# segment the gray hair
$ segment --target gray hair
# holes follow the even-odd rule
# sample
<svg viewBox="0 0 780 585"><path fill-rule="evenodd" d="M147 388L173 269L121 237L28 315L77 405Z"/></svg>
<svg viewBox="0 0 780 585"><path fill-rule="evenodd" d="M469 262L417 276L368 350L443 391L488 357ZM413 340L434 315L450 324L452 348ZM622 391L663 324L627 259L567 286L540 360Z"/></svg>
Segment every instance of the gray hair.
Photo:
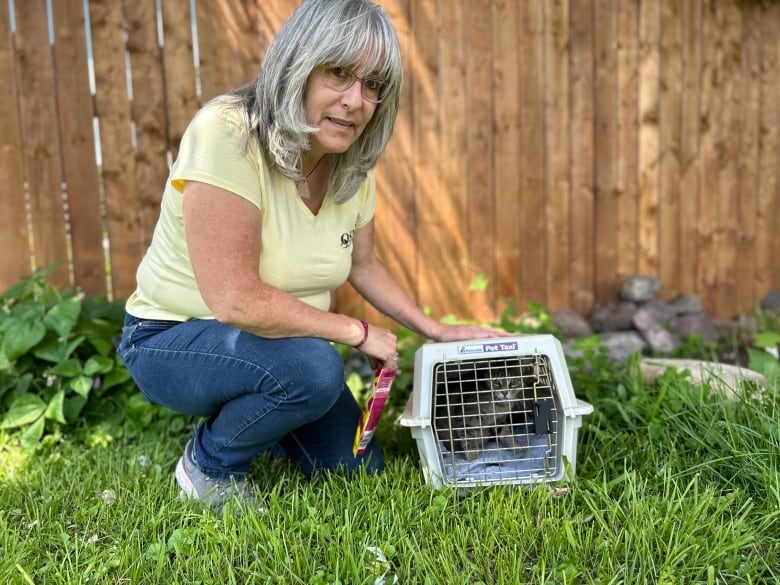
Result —
<svg viewBox="0 0 780 585"><path fill-rule="evenodd" d="M232 107L239 116L241 145L244 149L256 138L271 165L284 175L294 180L302 179L299 166L303 153L310 148L310 135L318 130L308 124L303 99L305 85L310 74L320 65L331 64L350 68L359 62L362 70L355 72L363 77L367 72L386 81L388 86L370 121L357 141L345 152L334 156L335 163L328 187L335 202L343 203L354 195L383 152L391 136L398 109L403 72L398 39L388 16L380 7L369 0L304 0L282 27L269 48L259 75L254 81L214 100L214 104Z"/></svg>

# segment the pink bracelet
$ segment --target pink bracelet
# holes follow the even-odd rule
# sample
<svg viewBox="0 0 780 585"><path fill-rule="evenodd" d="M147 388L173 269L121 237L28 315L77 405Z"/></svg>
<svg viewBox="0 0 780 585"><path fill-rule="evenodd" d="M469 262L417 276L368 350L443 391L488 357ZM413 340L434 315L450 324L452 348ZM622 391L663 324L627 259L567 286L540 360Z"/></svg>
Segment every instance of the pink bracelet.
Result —
<svg viewBox="0 0 780 585"><path fill-rule="evenodd" d="M363 328L363 336L361 340L358 344L352 346L357 349L361 346L366 342L368 337L369 327L368 323L364 320L358 319Z"/></svg>

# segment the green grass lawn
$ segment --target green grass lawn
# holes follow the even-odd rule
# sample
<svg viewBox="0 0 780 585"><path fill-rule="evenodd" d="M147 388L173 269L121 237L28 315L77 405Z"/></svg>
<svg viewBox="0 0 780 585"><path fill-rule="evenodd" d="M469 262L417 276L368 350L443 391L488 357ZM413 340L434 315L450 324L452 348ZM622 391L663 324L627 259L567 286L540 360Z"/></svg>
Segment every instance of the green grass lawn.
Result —
<svg viewBox="0 0 780 585"><path fill-rule="evenodd" d="M179 499L172 473L189 432L186 419L161 412L144 427L86 426L45 438L32 455L22 452L13 435L0 434L0 583L203 584L220 583L401 583L462 584L564 583L777 583L780 579L780 403L776 386L764 391L763 399L726 400L670 375L647 387L629 373L574 378L576 393L596 407L578 434L577 481L554 486L484 488L459 494L453 489L433 491L423 483L419 460L408 430L396 425L397 408L384 416L377 435L387 448L388 470L376 477L321 476L309 483L292 467L272 467L267 460L257 462L253 473L263 509L257 511L232 503L216 514Z"/></svg>

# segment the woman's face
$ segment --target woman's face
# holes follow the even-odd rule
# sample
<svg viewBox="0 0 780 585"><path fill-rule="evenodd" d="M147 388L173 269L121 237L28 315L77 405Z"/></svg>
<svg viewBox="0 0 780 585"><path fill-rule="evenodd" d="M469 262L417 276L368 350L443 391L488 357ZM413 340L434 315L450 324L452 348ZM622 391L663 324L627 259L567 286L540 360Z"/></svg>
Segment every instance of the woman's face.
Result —
<svg viewBox="0 0 780 585"><path fill-rule="evenodd" d="M359 138L375 112L377 104L364 98L364 93L370 93L372 80L368 79L363 80L357 79L344 92L333 88L334 68L337 75L351 75L351 70L326 66L315 68L308 79L304 91L304 102L307 120L310 125L317 127L320 131L311 135L311 154L322 155L328 153L343 153Z"/></svg>

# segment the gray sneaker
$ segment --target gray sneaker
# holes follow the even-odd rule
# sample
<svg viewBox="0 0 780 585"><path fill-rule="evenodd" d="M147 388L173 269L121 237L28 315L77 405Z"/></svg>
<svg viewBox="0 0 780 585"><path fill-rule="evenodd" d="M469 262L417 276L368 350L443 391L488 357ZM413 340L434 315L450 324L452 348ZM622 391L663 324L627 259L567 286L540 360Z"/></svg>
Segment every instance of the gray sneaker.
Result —
<svg viewBox="0 0 780 585"><path fill-rule="evenodd" d="M188 440L183 455L179 459L176 467L175 476L181 491L185 496L199 500L213 508L219 508L229 499L234 496L242 498L250 505L254 505L255 499L245 480L211 478L196 465L192 457L192 440Z"/></svg>

